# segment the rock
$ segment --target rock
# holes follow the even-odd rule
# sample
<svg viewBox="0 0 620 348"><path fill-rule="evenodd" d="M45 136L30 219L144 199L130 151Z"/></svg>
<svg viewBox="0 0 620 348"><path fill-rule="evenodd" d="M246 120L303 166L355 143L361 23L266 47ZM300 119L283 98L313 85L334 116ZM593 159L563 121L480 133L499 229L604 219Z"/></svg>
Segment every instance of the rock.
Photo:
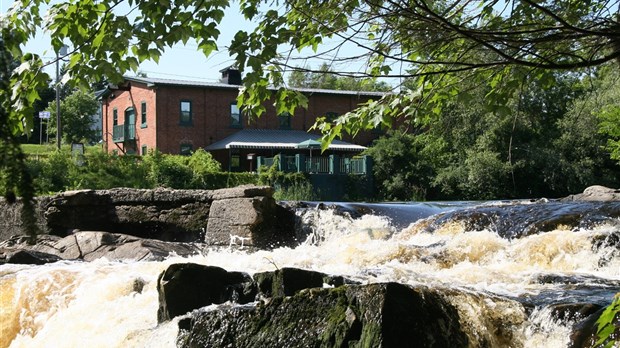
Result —
<svg viewBox="0 0 620 348"><path fill-rule="evenodd" d="M429 233L450 223L459 222L466 231L473 231L492 230L502 237L509 239L520 238L531 235L557 230L563 230L568 232L579 229L589 229L595 226L605 223L613 225L619 225L620 209L620 201L600 202L567 202L552 201L546 202L503 204L484 204L466 209L450 211L436 215L428 220L426 229Z"/></svg>
<svg viewBox="0 0 620 348"><path fill-rule="evenodd" d="M8 254L6 258L5 263L12 264L20 264L39 265L56 262L62 260L62 258L56 255L37 251L33 250L19 250L15 252Z"/></svg>
<svg viewBox="0 0 620 348"><path fill-rule="evenodd" d="M187 256L199 253L201 249L199 245L188 243L176 243L144 239L132 236L98 231L81 231L63 238L55 236L39 236L36 245L28 245L26 237L16 237L0 243L0 259L9 260L10 255L20 252L29 253L33 255L50 255L50 260L79 260L90 261L104 257L111 260L160 261L173 254ZM12 263L30 263L29 259L21 258L12 258Z"/></svg>
<svg viewBox="0 0 620 348"><path fill-rule="evenodd" d="M468 338L461 329L458 312L437 292L424 288L413 288L395 283L363 285L348 285L336 288L318 288L301 291L292 296L272 299L254 306L221 306L216 310L191 313L191 322L184 322L185 330L180 331L178 345L182 347L390 347L414 346L419 347L468 347Z"/></svg>
<svg viewBox="0 0 620 348"><path fill-rule="evenodd" d="M595 347L596 338L596 334L598 327L596 322L604 310L606 308L600 308L600 309L574 325L570 337L570 342L568 346L570 348L586 348Z"/></svg>
<svg viewBox="0 0 620 348"><path fill-rule="evenodd" d="M158 321L162 322L199 308L213 304L219 304L229 301L240 303L247 303L254 300L256 293L256 289L249 274L238 272L230 272L218 267L186 263L188 264L174 264L168 267L158 278L159 307L158 312Z"/></svg>
<svg viewBox="0 0 620 348"><path fill-rule="evenodd" d="M598 185L594 185L586 188L583 193L568 196L562 199L562 201L620 201L620 189L616 189L610 188L603 186Z"/></svg>
<svg viewBox="0 0 620 348"><path fill-rule="evenodd" d="M20 198L14 203L9 203L4 197L0 197L0 241L7 240L14 236L21 235L23 234L22 227L23 223L21 218L22 202ZM45 219L43 215L43 207L42 209L39 199L34 203L36 203L35 213L36 223L40 231L44 234L48 232Z"/></svg>
<svg viewBox="0 0 620 348"><path fill-rule="evenodd" d="M65 236L73 229L111 231L146 238L152 238L167 241L178 241L183 242L198 241L206 226L211 202L211 191L203 190L182 190L160 189L153 190L141 189L118 188L107 190L86 190L65 192L45 199L45 207L44 214L50 233Z"/></svg>
<svg viewBox="0 0 620 348"><path fill-rule="evenodd" d="M134 189L128 188L118 188L107 190L86 190L70 191L51 196L37 198L36 205L37 222L43 234L51 234L63 237L71 234L76 230L105 231L164 241L181 242L201 242L206 241L214 245L230 245L232 236L234 244L256 247L271 247L294 244L294 213L277 204L273 198L273 189L268 186L257 186L249 185L229 189L213 190ZM0 199L0 241L21 233L21 203L8 204L4 199Z"/></svg>
<svg viewBox="0 0 620 348"><path fill-rule="evenodd" d="M212 200L218 200L234 198L245 197L251 198L256 197L272 197L274 192L273 188L269 186L242 185L237 187L224 189L214 190L212 194Z"/></svg>
<svg viewBox="0 0 620 348"><path fill-rule="evenodd" d="M260 294L265 297L278 297L291 296L300 290L312 288L323 288L324 280L328 275L318 272L305 270L294 268L284 268L276 271L258 273L254 274L253 278L257 284Z"/></svg>
<svg viewBox="0 0 620 348"><path fill-rule="evenodd" d="M278 205L272 197L265 197L237 198L227 198L214 201L211 207L205 239L205 244L225 246L231 245L256 247L261 248L273 248L279 246L291 246L294 242L295 225L294 214L290 211Z"/></svg>
<svg viewBox="0 0 620 348"><path fill-rule="evenodd" d="M551 308L553 317L563 322L573 321L578 320L582 320L586 318L600 310L603 306L598 304L588 303L564 303L558 304L551 305Z"/></svg>

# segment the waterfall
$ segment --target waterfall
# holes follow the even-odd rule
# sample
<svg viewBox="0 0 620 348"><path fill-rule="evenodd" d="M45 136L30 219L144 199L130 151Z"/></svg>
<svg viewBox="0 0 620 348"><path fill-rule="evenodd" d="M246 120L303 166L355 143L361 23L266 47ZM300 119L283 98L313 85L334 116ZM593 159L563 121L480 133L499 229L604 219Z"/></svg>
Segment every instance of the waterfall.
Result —
<svg viewBox="0 0 620 348"><path fill-rule="evenodd" d="M90 262L59 262L39 266L7 264L0 266L0 347L175 347L178 319L157 325L158 296L156 286L158 275L172 263L189 262L222 267L227 270L254 273L285 267L296 267L344 276L363 283L389 282L454 289L449 301L458 309L465 330L476 347L475 338L484 336L496 347L566 347L574 320L558 321L547 306L561 298L563 302L586 302L606 304L620 288L620 256L614 243L592 243L614 237L618 227L608 221L586 227L572 228L560 225L551 230L511 239L502 237L493 227L470 231L462 221L445 221L429 230L434 216L414 222L404 228L395 226L389 218L368 214L355 218L332 209L309 209L299 214L305 229L299 236L304 241L296 248L279 248L267 251L252 251L240 246L216 249L205 248L202 254L186 258L172 257L160 262L113 262L103 259Z"/></svg>

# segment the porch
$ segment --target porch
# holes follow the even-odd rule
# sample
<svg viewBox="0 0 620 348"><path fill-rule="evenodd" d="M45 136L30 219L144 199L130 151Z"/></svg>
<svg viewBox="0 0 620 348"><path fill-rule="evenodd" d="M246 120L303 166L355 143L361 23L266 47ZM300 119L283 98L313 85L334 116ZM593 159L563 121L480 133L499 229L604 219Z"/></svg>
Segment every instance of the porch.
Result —
<svg viewBox="0 0 620 348"><path fill-rule="evenodd" d="M349 157L332 154L328 156L314 156L310 157L303 154L287 155L280 154L276 157L269 157L257 156L257 169L259 172L266 167L271 167L275 162L278 166L278 170L284 172L302 172L312 174L345 175L371 175L372 171L372 158L366 155Z"/></svg>

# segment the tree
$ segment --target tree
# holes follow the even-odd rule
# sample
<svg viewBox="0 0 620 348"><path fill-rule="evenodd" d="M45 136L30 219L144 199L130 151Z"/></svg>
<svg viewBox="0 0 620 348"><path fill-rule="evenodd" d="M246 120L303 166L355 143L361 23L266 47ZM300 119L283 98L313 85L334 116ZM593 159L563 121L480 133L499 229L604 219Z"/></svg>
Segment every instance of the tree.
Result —
<svg viewBox="0 0 620 348"><path fill-rule="evenodd" d="M314 72L308 68L297 68L288 76L288 87L297 88L305 88L328 89L338 90L361 91L381 91L388 92L393 88L384 81L379 82L371 78L356 78L348 76L336 76L325 62L320 68L318 72Z"/></svg>
<svg viewBox="0 0 620 348"><path fill-rule="evenodd" d="M490 86L489 103L497 108L524 79L550 80L550 71L592 67L620 58L620 26L616 17L619 0L595 0L585 1L485 0L473 2L458 0L393 0L387 1L329 0L323 1L289 0L278 4L280 9L273 9L270 2L258 0L239 0L239 9L245 17L258 23L252 32L239 30L229 46L239 68L246 72L245 87L239 99L246 111L258 116L265 111L264 101L274 97L278 113L292 110L306 102L304 95L285 88L284 74L296 68L289 65L290 54L306 49L314 51L306 56L320 57L343 64L352 60L365 60L366 70L332 72L337 76L362 77L398 77L414 79L416 88L387 96L379 103L370 103L356 112L342 116L335 124L316 125L327 134L326 141L344 132L355 133L362 129L376 128L379 124L390 125L395 117L406 117L421 123L438 114L449 97L466 92L459 88L464 79ZM105 76L113 82L119 82L124 72L139 69L140 62L149 59L157 61L168 46L194 38L206 56L217 48L215 42L220 32L218 26L231 4L226 0L196 2L192 0L164 1L155 6L148 0L100 1L59 1L52 5L44 21L41 0L16 1L1 23L6 47L23 63L14 76L37 75L43 65L39 57L22 52L21 46L42 27L51 34L53 47L58 50L65 41L75 48L69 53L68 78L73 84L85 86L89 80ZM345 42L355 45L364 52L347 57L339 55ZM321 43L328 39L340 41L340 46L321 51ZM11 118L19 120L26 115L19 104L11 110ZM29 84L24 91L26 95L33 87Z"/></svg>
<svg viewBox="0 0 620 348"><path fill-rule="evenodd" d="M422 136L416 136L400 131L396 131L376 140L372 146L367 149L365 153L371 156L376 164L373 168L373 177L378 187L380 199L385 200L396 200L405 201L426 199L432 178L435 174L432 158L423 151L426 139Z"/></svg>
<svg viewBox="0 0 620 348"><path fill-rule="evenodd" d="M60 104L62 133L65 143L75 143L85 141L90 143L98 140L96 130L91 128L93 123L93 116L98 112L99 104L93 94L78 90L63 99ZM51 114L50 122L48 129L51 134L56 134L56 103L54 100L48 109Z"/></svg>

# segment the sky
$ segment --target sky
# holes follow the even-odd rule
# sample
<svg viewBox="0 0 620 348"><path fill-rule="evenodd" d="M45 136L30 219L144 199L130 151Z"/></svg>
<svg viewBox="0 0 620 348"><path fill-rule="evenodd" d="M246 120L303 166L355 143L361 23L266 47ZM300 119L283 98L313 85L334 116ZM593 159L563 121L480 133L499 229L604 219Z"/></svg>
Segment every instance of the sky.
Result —
<svg viewBox="0 0 620 348"><path fill-rule="evenodd" d="M242 30L250 31L254 28L255 24L246 21L237 9L235 2L231 11L227 11L219 27L221 33L217 42L219 50L206 57L198 50L195 42L190 41L185 45L179 44L167 49L160 59L158 63L148 61L141 64L140 71L151 77L212 82L220 81L220 70L234 64L233 58L228 54L226 47L231 41L237 31ZM32 52L41 55L45 63L52 60L56 57L51 47L51 41L45 33L41 32L25 46L24 52ZM295 61L294 65L317 68L322 64L323 60L304 61ZM5 13L12 4L14 0L0 0L0 13ZM355 48L349 47L340 53L349 54L355 53ZM46 70L52 77L55 73L54 64ZM330 43L328 41L325 49L329 48ZM333 66L332 70L337 70L338 66ZM351 70L351 66L347 66L345 70ZM358 69L363 69L360 62ZM134 75L130 71L127 75ZM306 55L309 52L301 52Z"/></svg>

